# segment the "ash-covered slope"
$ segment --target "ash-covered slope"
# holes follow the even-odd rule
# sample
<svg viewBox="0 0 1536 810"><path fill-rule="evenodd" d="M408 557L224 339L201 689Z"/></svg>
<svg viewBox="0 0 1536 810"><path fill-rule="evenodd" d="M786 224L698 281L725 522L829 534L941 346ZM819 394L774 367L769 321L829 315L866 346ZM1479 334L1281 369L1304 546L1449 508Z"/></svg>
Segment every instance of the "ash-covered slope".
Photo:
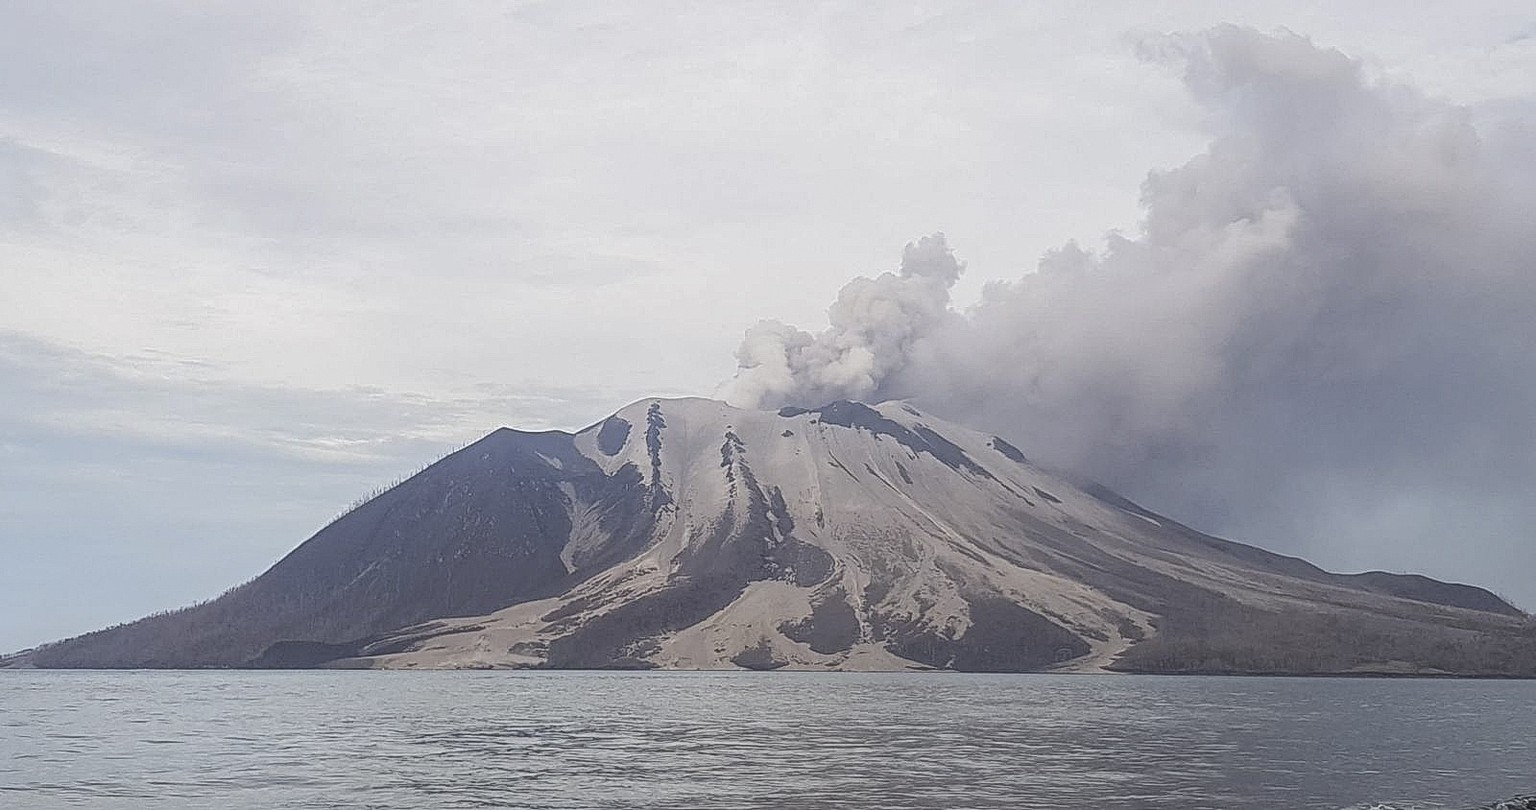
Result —
<svg viewBox="0 0 1536 810"><path fill-rule="evenodd" d="M574 449L569 433L526 433L503 428L449 456L339 518L258 577L205 604L155 616L41 648L28 658L39 667L174 667L241 666L257 663L305 664L336 657L346 643L436 617L472 615L492 611L518 601L556 593L567 574L562 555L571 532L571 502L587 503L616 561L638 550L648 538L648 524L636 522L646 497L633 470L609 475Z"/></svg>
<svg viewBox="0 0 1536 810"><path fill-rule="evenodd" d="M1002 439L946 424L900 403L835 403L816 410L745 411L707 400L644 400L577 434L500 431L437 464L326 528L260 578L208 604L50 646L28 657L39 666L338 665L408 667L608 667L1024 670L1110 667L1137 671L1536 674L1536 636L1523 614L1483 590L1388 574L1335 576L1299 560L1202 535L1095 487L1080 488L1037 467Z"/></svg>

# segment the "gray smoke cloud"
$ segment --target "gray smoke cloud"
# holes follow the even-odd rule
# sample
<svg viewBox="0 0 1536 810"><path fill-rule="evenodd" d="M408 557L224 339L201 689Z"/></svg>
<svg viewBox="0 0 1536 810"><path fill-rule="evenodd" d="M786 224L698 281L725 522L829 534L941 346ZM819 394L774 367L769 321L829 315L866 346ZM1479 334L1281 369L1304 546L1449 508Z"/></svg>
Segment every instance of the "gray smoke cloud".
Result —
<svg viewBox="0 0 1536 810"><path fill-rule="evenodd" d="M725 399L754 408L801 402L822 403L836 399L868 399L880 390L883 382L906 365L917 341L957 318L950 308L950 290L965 269L949 248L943 234L933 234L906 246L899 271L874 278L857 278L844 287L828 311L830 327L817 336L778 321L766 320L749 329L736 355L741 372L726 386Z"/></svg>
<svg viewBox="0 0 1536 810"><path fill-rule="evenodd" d="M815 335L774 322L750 330L726 395L742 406L812 405L834 398L909 398L936 413L1009 436L1038 458L1097 479L1197 527L1307 556L1334 567L1415 569L1498 587L1529 607L1535 605L1536 449L1536 116L1528 100L1470 109L1431 99L1407 85L1368 77L1359 61L1293 34L1223 27L1144 43L1146 58L1180 71L1190 94L1207 110L1213 137L1206 150L1178 168L1150 173L1143 186L1144 221L1137 235L1110 234L1098 251L1069 244L1043 258L1034 274L986 287L980 303L963 313L952 309L947 291L962 268L939 235L909 246L901 273L850 282L831 309L831 328Z"/></svg>

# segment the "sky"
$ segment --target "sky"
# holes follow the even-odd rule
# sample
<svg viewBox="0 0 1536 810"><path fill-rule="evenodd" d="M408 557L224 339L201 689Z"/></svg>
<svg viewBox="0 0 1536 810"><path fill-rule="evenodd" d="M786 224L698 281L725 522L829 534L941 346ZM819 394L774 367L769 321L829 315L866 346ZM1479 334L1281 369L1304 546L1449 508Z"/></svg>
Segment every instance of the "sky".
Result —
<svg viewBox="0 0 1536 810"><path fill-rule="evenodd" d="M1433 8L1350 2L905 3L501 2L439 4L90 2L0 4L0 632L0 650L16 649L208 598L259 573L353 502L499 426L577 429L642 396L713 395L761 407L822 396L905 397L940 415L1002 433L1040 459L1097 479L1194 526L1345 570L1409 570L1487 586L1536 609L1536 363L1526 314L1536 308L1536 204L1536 13L1514 1Z"/></svg>

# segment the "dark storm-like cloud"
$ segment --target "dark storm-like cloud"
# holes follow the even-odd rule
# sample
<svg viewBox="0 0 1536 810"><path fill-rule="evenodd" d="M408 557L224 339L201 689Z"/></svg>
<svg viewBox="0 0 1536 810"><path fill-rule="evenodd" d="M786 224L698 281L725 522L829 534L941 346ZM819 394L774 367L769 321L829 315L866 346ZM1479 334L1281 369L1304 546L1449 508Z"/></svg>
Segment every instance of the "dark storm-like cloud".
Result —
<svg viewBox="0 0 1536 810"><path fill-rule="evenodd" d="M742 368L727 390L743 405L810 404L836 396L909 397L949 417L1006 433L1043 459L1101 480L1207 530L1227 532L1339 566L1420 568L1502 587L1531 605L1536 594L1512 568L1536 565L1527 529L1536 514L1536 247L1536 165L1530 104L1469 109L1428 98L1407 85L1369 78L1358 61L1296 35L1223 26L1201 34L1158 39L1142 46L1148 59L1181 71L1188 90L1207 112L1214 137L1205 151L1178 168L1150 173L1143 186L1144 222L1134 238L1111 233L1100 251L1066 245L1017 282L990 285L976 308L953 312L943 282L920 283L903 274L853 281L834 307L831 328L816 335L774 323L753 329L739 353Z"/></svg>

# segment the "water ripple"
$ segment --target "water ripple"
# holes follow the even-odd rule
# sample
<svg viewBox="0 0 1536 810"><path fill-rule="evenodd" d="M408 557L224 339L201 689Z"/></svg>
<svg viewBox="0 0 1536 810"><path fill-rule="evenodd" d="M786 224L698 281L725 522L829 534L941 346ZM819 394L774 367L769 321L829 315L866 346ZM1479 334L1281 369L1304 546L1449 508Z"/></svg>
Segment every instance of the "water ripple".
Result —
<svg viewBox="0 0 1536 810"><path fill-rule="evenodd" d="M595 808L794 808L928 810L1179 808L1431 810L1530 791L1536 756L1526 731L1536 723L1536 684L1527 682L1403 681L769 673L0 672L0 806L11 797L24 807L156 807Z"/></svg>

